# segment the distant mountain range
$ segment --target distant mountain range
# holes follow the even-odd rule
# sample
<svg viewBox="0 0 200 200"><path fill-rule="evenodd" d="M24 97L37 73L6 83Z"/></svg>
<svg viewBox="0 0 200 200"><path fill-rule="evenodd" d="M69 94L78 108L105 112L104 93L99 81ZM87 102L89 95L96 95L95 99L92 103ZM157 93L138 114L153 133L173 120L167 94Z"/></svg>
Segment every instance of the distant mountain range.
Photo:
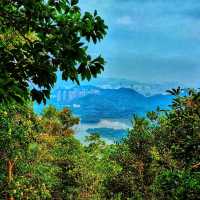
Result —
<svg viewBox="0 0 200 200"><path fill-rule="evenodd" d="M75 129L76 135L79 140L84 142L84 137L90 133L94 133L98 132L107 142L117 141L127 135L127 127L131 127L131 120L134 114L144 116L149 111L155 110L158 106L163 109L169 109L172 99L172 97L166 94L166 90L180 86L185 87L177 83L163 83L159 84L155 83L140 83L140 82L123 79L103 78L94 79L89 82L83 81L80 86L75 86L75 84L69 81L67 82L62 81L61 75L59 72L58 75L57 82L52 91L50 100L47 101L47 105L54 105L56 108L61 109L65 107L69 107L75 115L80 116L81 122ZM37 113L41 113L44 107L43 105L34 104L34 108Z"/></svg>
<svg viewBox="0 0 200 200"><path fill-rule="evenodd" d="M144 115L146 112L155 110L158 106L165 110L171 102L172 98L171 96L163 94L158 94L150 96L146 96L130 88L106 88L102 88L94 86L88 85L81 86L77 86L72 88L57 88L52 91L51 99L47 103L55 106L58 108L69 107L76 115L80 116L82 123L96 123L103 119L132 119L133 114ZM43 106L35 105L35 110L40 113L43 107Z"/></svg>
<svg viewBox="0 0 200 200"><path fill-rule="evenodd" d="M111 78L103 78L99 77L101 78L92 79L90 82L86 81L81 82L81 86L93 85L102 89L111 89L128 88L132 89L145 96L151 96L157 94L165 94L167 89L176 88L179 86L183 87L187 87L179 83L175 82L154 83L144 83L132 80L123 79ZM55 89L69 89L73 87L74 87L74 83L69 81L67 82L62 81L61 75L62 74L58 73L57 80L57 82L54 88Z"/></svg>

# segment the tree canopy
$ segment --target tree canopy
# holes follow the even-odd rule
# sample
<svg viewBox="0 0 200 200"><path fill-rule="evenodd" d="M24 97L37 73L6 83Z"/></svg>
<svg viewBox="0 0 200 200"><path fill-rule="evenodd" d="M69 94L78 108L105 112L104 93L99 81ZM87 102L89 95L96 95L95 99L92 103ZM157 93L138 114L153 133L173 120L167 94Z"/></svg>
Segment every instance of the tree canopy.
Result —
<svg viewBox="0 0 200 200"><path fill-rule="evenodd" d="M0 104L0 198L11 200L16 199L34 199L101 200L128 200L132 199L137 200L169 200L173 199L182 200L197 200L200 196L200 130L199 126L200 122L200 92L191 90L185 96L172 90L170 93L174 93L174 99L170 110L158 110L148 113L146 117L142 117L134 116L132 127L128 130L127 135L124 139L114 144L107 144L98 134L94 133L87 137L85 142L82 143L74 137L75 132L72 127L78 123L79 119L73 115L69 109L58 110L51 106L47 107L40 116L35 115L28 105L21 105L15 102L8 104L10 105Z"/></svg>
<svg viewBox="0 0 200 200"><path fill-rule="evenodd" d="M107 28L102 18L98 15L96 9L94 13L86 12L82 12L78 4L78 0L50 0L46 1L42 0L1 0L0 9L0 82L2 83L0 87L0 100L3 101L13 98L18 101L22 97L30 97L38 102L46 102L46 98L49 98L50 92L56 81L56 71L61 70L63 80L71 80L79 84L81 80L89 80L101 73L104 68L105 60L100 56L93 58L88 52L88 42L96 43L105 37Z"/></svg>

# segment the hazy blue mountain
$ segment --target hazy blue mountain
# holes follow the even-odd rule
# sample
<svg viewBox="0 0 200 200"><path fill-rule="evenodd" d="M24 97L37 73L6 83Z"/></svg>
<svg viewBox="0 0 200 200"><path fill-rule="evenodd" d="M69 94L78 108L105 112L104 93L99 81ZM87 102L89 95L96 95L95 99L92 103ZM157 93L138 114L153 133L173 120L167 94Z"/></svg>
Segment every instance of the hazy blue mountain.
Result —
<svg viewBox="0 0 200 200"><path fill-rule="evenodd" d="M113 122L116 121L118 126L118 122L124 124L125 120L127 125L132 120L133 114L137 114L143 116L149 111L155 110L158 106L163 109L169 109L168 105L170 105L172 100L171 96L162 94L158 94L150 96L146 96L130 88L101 88L96 86L88 85L83 85L81 86L77 86L70 88L55 88L52 92L51 98L47 101L47 105L53 105L59 109L61 109L64 107L69 107L73 112L75 114L80 117L81 123L79 127L77 132L79 136L84 135L91 133L98 133L105 139L112 141L118 141L127 134L127 130L121 126L117 127L113 126ZM35 111L39 113L41 112L44 106L35 104L34 107ZM105 120L103 124L101 120Z"/></svg>
<svg viewBox="0 0 200 200"><path fill-rule="evenodd" d="M149 97L143 95L130 88L108 89L104 89L94 86L88 86L75 87L68 89L54 89L51 98L46 104L51 104L56 106L57 108L70 107L74 113L80 117L82 122L89 123L96 123L103 119L131 119L134 114L144 115L146 112L154 110L158 106L164 109L170 104L171 100L171 96L165 95L160 94ZM36 104L35 110L39 112L42 108L42 106L38 107Z"/></svg>
<svg viewBox="0 0 200 200"><path fill-rule="evenodd" d="M111 89L128 88L132 89L146 96L151 96L157 94L164 94L168 89L175 88L179 86L186 87L176 82L171 82L157 83L153 82L147 83L140 82L132 80L123 79L115 78L106 78L98 77L100 78L92 79L90 82L86 81L81 82L81 86L86 86L90 84L91 85L104 89ZM74 87L74 83L71 81L64 82L61 77L61 73L58 73L57 82L54 88L57 89L69 89L73 87Z"/></svg>

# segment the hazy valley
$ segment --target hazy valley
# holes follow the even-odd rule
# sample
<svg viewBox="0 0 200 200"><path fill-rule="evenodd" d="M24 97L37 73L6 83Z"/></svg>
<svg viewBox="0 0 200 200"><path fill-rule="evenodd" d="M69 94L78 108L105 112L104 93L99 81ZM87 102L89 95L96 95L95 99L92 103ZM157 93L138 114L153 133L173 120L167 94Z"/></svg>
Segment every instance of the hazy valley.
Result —
<svg viewBox="0 0 200 200"><path fill-rule="evenodd" d="M54 105L56 108L61 109L68 106L73 112L76 115L80 117L81 123L75 127L76 137L83 141L85 136L89 133L98 133L109 142L121 139L127 133L127 129L131 126L131 121L134 114L144 116L148 112L156 109L158 106L162 109L169 109L168 105L170 105L172 98L171 96L166 94L165 89L168 87L173 86L173 83L167 84L144 84L126 80L103 79L99 81L92 81L93 86L85 83L80 86L65 85L63 82L58 82L55 88L52 92L50 100L47 101L47 105ZM35 104L34 107L37 113L41 113L44 106ZM142 90L143 94L138 91ZM144 92L149 95L145 95Z"/></svg>

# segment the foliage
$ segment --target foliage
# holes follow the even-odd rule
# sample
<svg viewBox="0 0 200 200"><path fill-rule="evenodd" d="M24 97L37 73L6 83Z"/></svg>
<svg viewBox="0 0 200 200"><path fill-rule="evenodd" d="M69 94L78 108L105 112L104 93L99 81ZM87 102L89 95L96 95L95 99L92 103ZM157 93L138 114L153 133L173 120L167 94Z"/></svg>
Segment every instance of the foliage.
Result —
<svg viewBox="0 0 200 200"><path fill-rule="evenodd" d="M158 110L148 113L146 118L134 116L133 121L133 126L128 132L128 136L118 143L110 145L106 144L98 134L92 134L86 138L86 144L80 143L74 136L73 126L79 123L79 119L73 115L69 109L65 108L60 111L51 106L45 109L42 116L35 115L28 100L31 98L39 103L50 97L50 91L56 81L57 70L61 71L63 80L71 80L79 84L81 80L89 80L103 71L105 62L101 55L93 59L88 52L87 43L91 41L95 44L104 38L107 27L102 18L96 13L82 12L78 5L78 0L47 0L1 0L0 9L0 195L0 199L57 199L98 200L102 199L121 200L135 199L162 200L174 199L181 200L195 200L200 199L200 90L193 90L183 91L180 87L168 91L174 98L170 111L162 111ZM123 106L120 101L119 106Z"/></svg>
<svg viewBox="0 0 200 200"><path fill-rule="evenodd" d="M94 13L86 12L81 12L77 0L62 0L58 1L50 0L46 1L40 0L35 1L31 0L20 1L18 0L1 0L0 10L0 81L6 84L1 84L0 93L0 97L1 101L9 100L11 92L13 90L12 98L18 101L20 97L28 95L29 86L32 88L30 94L33 99L40 103L41 101L45 102L49 97L51 89L56 81L56 71L61 70L63 80L71 80L78 83L82 80L89 80L93 77L102 72L105 61L101 56L93 59L88 53L87 43L92 40L94 44L103 39L106 33L107 26L104 23L103 19L98 15L96 10Z"/></svg>
<svg viewBox="0 0 200 200"><path fill-rule="evenodd" d="M107 186L109 194L120 196L121 199L195 199L199 199L200 193L200 189L199 185L200 181L200 133L199 129L200 119L199 111L200 107L200 92L193 90L183 91L179 88L177 89L173 89L170 93L175 96L172 105L172 109L169 111L159 111L147 113L147 119L134 117L133 129L130 130L127 138L119 144L116 151L111 158L120 163L122 170L118 175L111 178Z"/></svg>
<svg viewBox="0 0 200 200"><path fill-rule="evenodd" d="M113 176L121 169L116 162L109 160L109 156L114 151L114 146L107 145L98 135L92 135L87 138L87 145L82 145L78 140L74 138L72 126L78 123L79 119L73 116L70 110L66 108L60 111L57 110L51 106L45 109L42 116L36 116L32 111L29 105L20 106L15 104L11 105L1 104L1 129L0 151L1 155L0 182L0 194L3 198L26 199L99 199L103 199L106 190L105 183L109 178ZM54 121L59 122L59 127L55 126ZM12 167L8 168L10 162ZM5 148L4 144L8 146Z"/></svg>
<svg viewBox="0 0 200 200"><path fill-rule="evenodd" d="M108 184L109 194L114 194L108 198L115 197L116 195L120 195L121 199L126 199L130 198L139 199L150 199L150 195L148 189L149 185L151 184L153 179L152 162L152 157L151 152L153 139L151 134L148 120L134 116L133 124L134 128L129 130L128 137L124 139L124 141L120 144L118 146L115 153L111 157L120 164L122 168L121 172L116 176L112 178Z"/></svg>
<svg viewBox="0 0 200 200"><path fill-rule="evenodd" d="M200 189L200 173L194 173L189 170L167 170L162 171L156 178L155 182L153 186L153 191L156 198L157 199L175 199L182 200L187 199L194 200L199 199Z"/></svg>
<svg viewBox="0 0 200 200"><path fill-rule="evenodd" d="M38 199L38 197L45 198L49 197L50 193L50 189L53 184L53 174L55 169L51 169L48 163L42 163L40 159L38 154L39 148L35 142L39 129L40 131L39 123L35 115L29 107L29 105L20 106L15 104L0 104L0 122L1 126L0 131L0 163L1 161L0 168L0 195L5 197L14 197L17 199ZM51 179L47 178L51 175Z"/></svg>
<svg viewBox="0 0 200 200"><path fill-rule="evenodd" d="M181 200L188 199L194 200L199 199L200 193L200 129L199 131L200 117L199 113L200 105L200 92L193 90L189 90L187 94L173 90L175 97L172 105L172 109L168 111L162 111L158 110L148 113L146 118L134 116L133 121L133 126L128 132L128 136L118 143L109 145L105 143L97 133L93 133L87 137L84 144L80 143L74 136L73 126L79 122L78 118L74 116L70 110L66 108L59 110L51 106L45 108L41 116L38 116L33 113L30 103L27 103L22 106L15 103L0 103L0 194L3 199L57 199L98 200L103 199L107 200L142 199L155 200L174 199Z"/></svg>
<svg viewBox="0 0 200 200"><path fill-rule="evenodd" d="M57 199L102 199L104 194L105 187L104 186L104 181L114 174L115 174L118 169L117 164L109 160L109 156L111 153L110 147L101 140L99 136L91 136L87 138L87 146L83 146L79 141L75 139L73 135L62 134L63 129L60 130L61 134L58 134L51 129L48 133L47 131L43 132L38 139L38 142L41 146L41 151L46 153L47 160L46 161L51 163L55 168L59 168L57 175L59 181L58 183L51 192L52 198ZM42 118L41 123L46 120L53 121L60 119L60 112L62 115L62 120L66 109L62 111L57 111L53 107L49 107L44 110ZM67 125L71 124L68 128L69 130L72 125L73 124L68 121L73 121L74 117L70 115L65 115L63 122L67 121ZM49 130L48 126L47 130ZM42 130L46 130L46 128Z"/></svg>
<svg viewBox="0 0 200 200"><path fill-rule="evenodd" d="M42 125L44 129L42 130L46 133L56 135L63 135L68 136L66 135L71 135L75 132L70 128L77 124L79 124L79 118L73 116L71 111L69 109L65 108L63 110L59 111L54 107L52 106L48 106L48 107L44 109L43 114L41 121Z"/></svg>

